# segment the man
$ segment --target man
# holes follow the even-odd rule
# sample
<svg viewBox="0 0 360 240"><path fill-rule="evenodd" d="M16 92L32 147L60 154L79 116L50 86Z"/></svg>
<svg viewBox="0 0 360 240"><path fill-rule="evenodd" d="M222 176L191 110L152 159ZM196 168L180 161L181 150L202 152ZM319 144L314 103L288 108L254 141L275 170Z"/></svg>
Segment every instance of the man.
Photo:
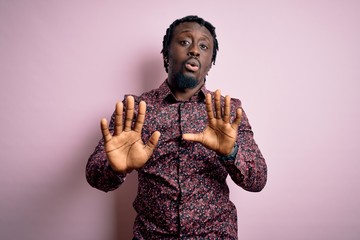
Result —
<svg viewBox="0 0 360 240"><path fill-rule="evenodd" d="M229 199L229 191L226 181L228 174L236 184L248 191L260 191L265 185L267 177L267 167L264 159L253 138L251 127L238 99L232 99L228 96L222 97L220 91L211 92L205 88L206 75L215 62L218 45L214 27L208 22L196 16L187 16L172 23L164 36L162 53L168 77L159 88L138 96L126 96L123 102L117 103L109 127L105 118L100 121L103 138L88 161L86 174L89 184L104 191L114 190L123 183L127 174L134 170L138 170L138 193L133 205L137 213L134 227L134 239L237 239L237 216L235 206Z"/></svg>

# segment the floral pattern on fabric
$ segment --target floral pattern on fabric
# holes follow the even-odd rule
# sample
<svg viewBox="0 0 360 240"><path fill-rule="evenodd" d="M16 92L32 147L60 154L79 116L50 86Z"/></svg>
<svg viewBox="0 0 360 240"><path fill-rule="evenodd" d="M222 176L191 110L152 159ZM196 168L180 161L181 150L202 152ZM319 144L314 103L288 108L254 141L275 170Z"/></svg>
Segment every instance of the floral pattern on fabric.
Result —
<svg viewBox="0 0 360 240"><path fill-rule="evenodd" d="M238 131L237 143L239 148L235 161L221 161L214 151L207 149L199 143L189 142L182 139L182 133L197 133L203 131L207 124L207 115L205 107L205 94L209 92L204 85L200 91L187 101L183 102L176 100L165 81L159 88L135 97L136 107L141 100L147 103L146 117L142 133L142 141L147 142L153 132L157 130L161 133L160 140L153 154L144 167L138 170L138 193L133 205L137 213L134 226L134 235L136 239L237 239L237 215L235 205L229 200L229 189L226 182L227 175L239 186L246 190L255 192L259 191L265 186L267 178L267 167L264 159L258 147L253 138L253 133L244 110L241 124ZM88 161L86 169L86 176L90 185L104 191L114 190L124 182L126 176L115 173L108 164L104 150L104 143L101 139L98 145ZM241 106L240 100L231 98L231 112L235 115L235 110ZM114 114L109 126L111 133L114 128ZM236 116L232 115L232 120Z"/></svg>

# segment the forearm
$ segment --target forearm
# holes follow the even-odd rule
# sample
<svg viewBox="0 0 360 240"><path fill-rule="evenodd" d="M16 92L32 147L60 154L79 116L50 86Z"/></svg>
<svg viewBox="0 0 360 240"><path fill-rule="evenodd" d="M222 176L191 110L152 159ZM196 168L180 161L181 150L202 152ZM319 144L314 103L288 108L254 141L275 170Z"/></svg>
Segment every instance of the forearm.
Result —
<svg viewBox="0 0 360 240"><path fill-rule="evenodd" d="M255 142L251 146L245 145L245 146L240 143L238 152L235 160L223 161L223 164L233 181L238 185L244 189L248 191L254 192L258 192L262 190L266 184L267 178L267 166L265 160Z"/></svg>
<svg viewBox="0 0 360 240"><path fill-rule="evenodd" d="M235 183L243 188L248 191L257 192L262 190L266 184L267 178L267 166L264 158L262 155L260 150L253 137L253 133L247 117L244 111L243 112L242 121L239 127L236 143L238 146L238 151L234 160L227 161L223 161L222 165L223 164L232 179Z"/></svg>

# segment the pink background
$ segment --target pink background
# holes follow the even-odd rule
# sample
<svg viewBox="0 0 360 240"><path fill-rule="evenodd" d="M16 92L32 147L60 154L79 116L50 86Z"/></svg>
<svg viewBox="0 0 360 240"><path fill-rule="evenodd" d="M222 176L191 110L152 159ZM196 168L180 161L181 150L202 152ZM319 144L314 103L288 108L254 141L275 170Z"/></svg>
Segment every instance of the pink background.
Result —
<svg viewBox="0 0 360 240"><path fill-rule="evenodd" d="M212 22L217 28L220 49L216 65L212 68L207 81L209 89L221 88L222 92L241 99L255 133L255 137L268 163L269 173L267 187L260 193L249 193L237 187L229 180L231 196L238 209L239 239L255 240L266 239L317 240L360 239L360 93L360 2L355 0L271 1L133 1L105 0L101 1L75 0L69 1L13 0L0 0L0 161L0 239L53 240L67 239L100 240L130 239L134 213L132 203L136 193L136 173L132 174L121 188L111 193L104 193L91 188L85 180L85 163L100 138L99 120L112 114L115 102L122 99L125 93L137 94L157 87L166 77L160 53L162 38L168 25L177 18L190 14L196 14Z"/></svg>

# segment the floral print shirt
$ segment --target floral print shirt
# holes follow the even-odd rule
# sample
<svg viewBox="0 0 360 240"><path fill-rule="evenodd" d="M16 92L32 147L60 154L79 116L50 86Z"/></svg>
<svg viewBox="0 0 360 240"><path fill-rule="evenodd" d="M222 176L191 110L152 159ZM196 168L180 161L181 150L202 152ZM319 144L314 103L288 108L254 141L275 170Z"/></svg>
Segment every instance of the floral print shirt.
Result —
<svg viewBox="0 0 360 240"><path fill-rule="evenodd" d="M238 151L235 160L223 160L213 151L206 148L199 143L185 141L181 137L183 133L195 133L202 132L207 125L207 115L205 107L205 94L209 92L204 85L198 92L187 101L177 101L171 92L166 80L159 88L135 97L136 108L141 99L147 103L147 109L145 121L142 133L142 140L146 143L153 132L157 130L161 133L159 142L153 154L144 167L138 170L138 193L133 205L137 213L134 226L134 238L139 239L237 239L237 217L236 208L229 198L229 189L225 179L229 176L239 186L248 191L256 192L262 190L266 183L267 177L267 167L264 159L258 147L253 138L253 133L247 117L244 111L237 139ZM90 185L106 192L116 189L124 182L126 176L114 172L108 163L104 149L104 143L101 139L98 145L88 161L86 168L86 176ZM242 106L239 99L231 99L231 106L232 120L234 119L236 109ZM114 114L109 127L112 133L114 126Z"/></svg>

